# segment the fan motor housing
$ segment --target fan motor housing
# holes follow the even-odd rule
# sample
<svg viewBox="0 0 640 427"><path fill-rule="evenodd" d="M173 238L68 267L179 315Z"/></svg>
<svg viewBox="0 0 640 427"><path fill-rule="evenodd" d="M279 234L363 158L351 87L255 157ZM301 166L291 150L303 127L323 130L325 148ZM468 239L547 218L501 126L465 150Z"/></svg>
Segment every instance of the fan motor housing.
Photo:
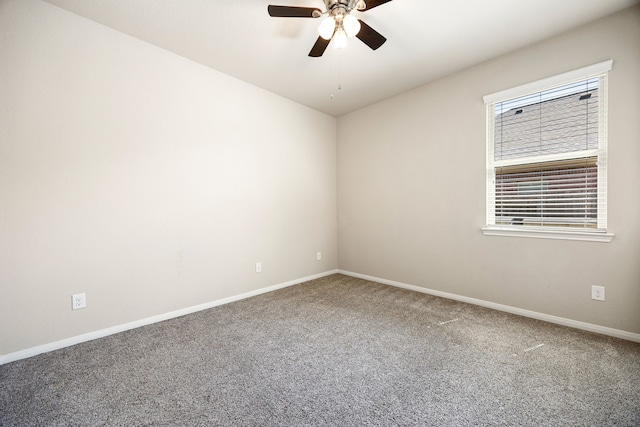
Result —
<svg viewBox="0 0 640 427"><path fill-rule="evenodd" d="M337 11L342 10L342 14L347 14L351 12L351 10L355 8L359 0L324 0L327 11L330 14L335 15Z"/></svg>

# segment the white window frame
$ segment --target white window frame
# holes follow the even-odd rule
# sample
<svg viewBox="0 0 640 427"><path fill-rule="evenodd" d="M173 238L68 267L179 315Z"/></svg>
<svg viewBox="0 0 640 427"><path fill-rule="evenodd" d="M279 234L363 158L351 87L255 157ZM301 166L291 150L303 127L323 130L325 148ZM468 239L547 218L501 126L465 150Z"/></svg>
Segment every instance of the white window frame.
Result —
<svg viewBox="0 0 640 427"><path fill-rule="evenodd" d="M612 69L613 61L609 60L603 62L488 95L484 97L487 112L486 157L487 172L486 177L486 226L481 228L484 235L495 236L537 238L610 242L615 236L607 231L607 111L608 107L607 96L607 72ZM599 95L599 125L598 148L590 154L598 157L598 186L603 189L598 198L598 229L580 230L558 227L529 227L523 226L513 227L495 224L495 180L494 141L495 114L494 107L495 103L543 91L555 87L604 75L603 82ZM562 155L537 156L536 161L551 161L566 157L564 152ZM527 163L526 159L522 159L522 163Z"/></svg>

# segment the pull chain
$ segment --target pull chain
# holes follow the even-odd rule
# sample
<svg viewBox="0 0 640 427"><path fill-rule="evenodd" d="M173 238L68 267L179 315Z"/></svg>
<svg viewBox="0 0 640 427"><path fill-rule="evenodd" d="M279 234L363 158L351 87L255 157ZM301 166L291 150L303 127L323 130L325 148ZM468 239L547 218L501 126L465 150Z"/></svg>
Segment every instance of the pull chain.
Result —
<svg viewBox="0 0 640 427"><path fill-rule="evenodd" d="M341 86L341 74L342 76L341 69L341 50L343 49L339 49L337 53L338 55L337 80L338 80L337 89L339 91L341 91L342 87ZM330 95L330 99L333 100L334 96L333 92Z"/></svg>
<svg viewBox="0 0 640 427"><path fill-rule="evenodd" d="M342 75L341 70L341 56L342 58L341 50L342 50L341 48L338 52L338 90L341 90L341 79Z"/></svg>

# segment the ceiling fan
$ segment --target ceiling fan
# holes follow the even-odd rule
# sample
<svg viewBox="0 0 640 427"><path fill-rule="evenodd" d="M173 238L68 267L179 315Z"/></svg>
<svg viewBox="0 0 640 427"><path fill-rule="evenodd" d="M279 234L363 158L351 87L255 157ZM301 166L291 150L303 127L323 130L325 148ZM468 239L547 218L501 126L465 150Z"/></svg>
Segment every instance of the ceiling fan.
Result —
<svg viewBox="0 0 640 427"><path fill-rule="evenodd" d="M386 38L362 21L351 15L352 10L364 12L388 2L392 0L323 0L326 9L323 13L321 9L310 7L268 5L268 13L272 17L317 18L327 15L319 27L319 37L309 53L310 57L318 57L322 56L330 42L333 40L335 48L346 47L348 37L355 36L375 51L386 42Z"/></svg>

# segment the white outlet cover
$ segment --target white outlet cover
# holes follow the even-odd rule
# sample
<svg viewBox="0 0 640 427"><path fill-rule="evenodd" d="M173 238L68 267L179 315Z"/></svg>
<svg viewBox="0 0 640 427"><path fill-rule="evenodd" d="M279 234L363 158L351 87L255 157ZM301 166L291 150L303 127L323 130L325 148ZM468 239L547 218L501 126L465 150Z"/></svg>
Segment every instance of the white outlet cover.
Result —
<svg viewBox="0 0 640 427"><path fill-rule="evenodd" d="M262 270L262 266L260 262L257 262L255 265L255 269L256 273L260 273Z"/></svg>
<svg viewBox="0 0 640 427"><path fill-rule="evenodd" d="M322 259L322 254L319 250L317 253L317 257L316 257L318 261Z"/></svg>
<svg viewBox="0 0 640 427"><path fill-rule="evenodd" d="M76 294L72 295L72 309L75 310L83 308L87 307L86 306L86 296L85 292L80 294Z"/></svg>
<svg viewBox="0 0 640 427"><path fill-rule="evenodd" d="M592 286L592 296L591 296L593 300L604 301L605 301L605 287L603 286Z"/></svg>

